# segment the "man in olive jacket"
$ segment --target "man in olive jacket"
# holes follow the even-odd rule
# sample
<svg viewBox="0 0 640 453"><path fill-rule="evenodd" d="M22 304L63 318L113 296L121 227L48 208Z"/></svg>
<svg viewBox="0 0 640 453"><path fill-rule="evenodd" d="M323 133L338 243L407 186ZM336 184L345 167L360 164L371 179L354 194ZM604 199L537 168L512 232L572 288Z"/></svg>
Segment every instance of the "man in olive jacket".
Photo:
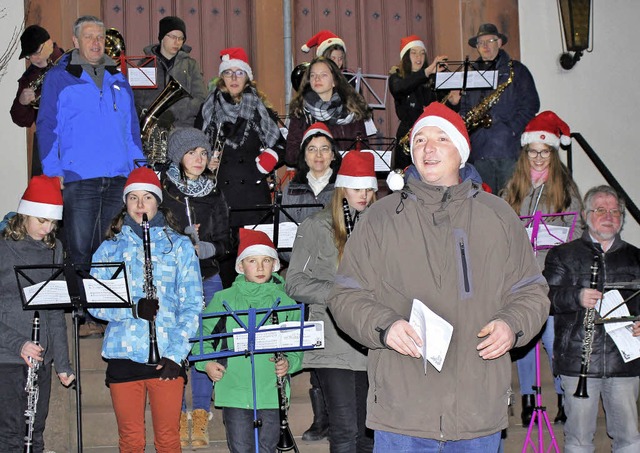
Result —
<svg viewBox="0 0 640 453"><path fill-rule="evenodd" d="M469 155L469 139L463 120L450 109L439 103L431 103L414 125L411 137L411 155L420 177L410 178L403 190L394 193L373 204L348 240L329 301L329 307L339 327L356 340L370 349L368 367L370 385L367 410L367 426L375 431L376 451L433 451L443 444L452 443L465 451L497 451L500 441L500 431L508 426L507 408L511 392L511 363L507 352L517 344L526 344L539 332L549 313L546 283L540 272L524 228L513 211L502 199L484 192L472 181L459 182L459 172ZM453 335L441 371L429 366L426 373L417 348L423 343L408 322L413 299L419 300L453 326Z"/></svg>

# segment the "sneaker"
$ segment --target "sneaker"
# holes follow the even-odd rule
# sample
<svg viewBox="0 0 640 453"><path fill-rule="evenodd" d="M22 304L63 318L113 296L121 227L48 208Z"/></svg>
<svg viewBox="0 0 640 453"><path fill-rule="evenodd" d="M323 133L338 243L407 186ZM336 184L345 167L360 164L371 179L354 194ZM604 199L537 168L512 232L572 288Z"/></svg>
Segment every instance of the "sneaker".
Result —
<svg viewBox="0 0 640 453"><path fill-rule="evenodd" d="M95 338L104 336L105 328L103 324L96 323L91 321L88 321L80 325L78 330L78 334L80 338Z"/></svg>
<svg viewBox="0 0 640 453"><path fill-rule="evenodd" d="M190 446L190 436L189 423L191 419L191 413L181 412L180 421L180 437L181 447L186 447Z"/></svg>
<svg viewBox="0 0 640 453"><path fill-rule="evenodd" d="M208 425L213 416L213 414L203 409L197 409L192 412L192 430L191 445L193 449L209 447L209 438Z"/></svg>

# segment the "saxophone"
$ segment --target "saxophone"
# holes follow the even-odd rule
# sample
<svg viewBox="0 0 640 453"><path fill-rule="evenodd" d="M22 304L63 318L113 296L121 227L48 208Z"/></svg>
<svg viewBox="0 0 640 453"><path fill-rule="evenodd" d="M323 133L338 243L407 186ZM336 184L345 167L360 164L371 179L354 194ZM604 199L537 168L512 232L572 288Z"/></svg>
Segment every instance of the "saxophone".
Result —
<svg viewBox="0 0 640 453"><path fill-rule="evenodd" d="M508 79L497 87L495 91L485 98L478 104L466 113L464 120L466 126L469 134L480 127L489 128L492 124L492 119L489 115L489 112L493 106L497 103L502 95L509 85L513 82L514 76L513 62L512 59L509 63L509 75Z"/></svg>
<svg viewBox="0 0 640 453"><path fill-rule="evenodd" d="M590 361L590 357L592 352L595 329L595 323L596 308L590 308L586 310L583 322L584 332L584 336L582 348L581 366L577 388L573 396L577 398L589 398L587 391L587 377ZM597 289L599 262L599 256L595 254L591 269L590 289Z"/></svg>
<svg viewBox="0 0 640 453"><path fill-rule="evenodd" d="M26 423L26 433L24 439L24 453L30 453L33 451L33 433L39 395L39 388L37 380L38 379L37 372L40 366L40 362L29 357L31 365L28 369L27 379L25 389L27 396L27 407L24 414ZM40 321L39 312L35 311L33 320L31 341L39 346L40 330Z"/></svg>

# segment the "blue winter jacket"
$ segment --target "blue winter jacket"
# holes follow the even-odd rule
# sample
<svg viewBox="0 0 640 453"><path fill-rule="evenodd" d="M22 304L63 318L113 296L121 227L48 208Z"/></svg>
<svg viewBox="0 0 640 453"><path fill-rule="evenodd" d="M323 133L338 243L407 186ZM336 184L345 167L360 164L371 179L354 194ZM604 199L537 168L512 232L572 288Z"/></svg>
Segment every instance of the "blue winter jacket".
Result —
<svg viewBox="0 0 640 453"><path fill-rule="evenodd" d="M143 159L139 125L131 87L110 58L106 57L102 88L98 88L91 78L79 64L72 63L72 57L76 51L62 57L61 61L48 72L43 87L37 123L37 135L43 171L47 176L64 176L64 183L99 177L127 176L134 167L134 159Z"/></svg>
<svg viewBox="0 0 640 453"><path fill-rule="evenodd" d="M156 319L157 338L160 356L168 358L177 363L186 358L190 349L189 339L195 335L198 325L198 316L203 307L203 294L199 261L189 237L178 234L169 228L151 227L150 234L153 269L153 281L156 287L159 309ZM94 317L108 321L101 355L107 359L127 359L140 363L146 363L149 353L149 324L147 320L135 318L131 308L102 308L88 310ZM129 226L124 225L121 232L113 239L104 241L93 256L93 262L124 262L126 267L130 296L133 303L144 297L143 287L144 283L144 254L142 240ZM106 279L111 277L114 269L95 268L92 272L93 276Z"/></svg>

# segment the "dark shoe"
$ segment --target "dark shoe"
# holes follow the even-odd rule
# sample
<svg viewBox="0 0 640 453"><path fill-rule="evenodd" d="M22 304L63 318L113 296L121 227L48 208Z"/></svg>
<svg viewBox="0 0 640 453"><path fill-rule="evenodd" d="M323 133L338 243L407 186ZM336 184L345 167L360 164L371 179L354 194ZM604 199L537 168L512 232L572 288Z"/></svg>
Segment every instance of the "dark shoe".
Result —
<svg viewBox="0 0 640 453"><path fill-rule="evenodd" d="M535 395L531 394L532 395L522 395L522 407L521 418L523 427L528 427L531 421L534 409L535 409Z"/></svg>
<svg viewBox="0 0 640 453"><path fill-rule="evenodd" d="M554 420L554 424L563 424L567 421L567 417L564 410L564 395L558 395L558 411L556 416Z"/></svg>
<svg viewBox="0 0 640 453"><path fill-rule="evenodd" d="M320 388L311 388L309 391L314 418L313 422L309 429L303 433L302 440L307 441L318 441L327 437L328 433L328 416L324 399L322 392Z"/></svg>
<svg viewBox="0 0 640 453"><path fill-rule="evenodd" d="M90 321L88 321L78 327L78 336L81 338L92 338L101 337L104 335L105 329L104 325Z"/></svg>

